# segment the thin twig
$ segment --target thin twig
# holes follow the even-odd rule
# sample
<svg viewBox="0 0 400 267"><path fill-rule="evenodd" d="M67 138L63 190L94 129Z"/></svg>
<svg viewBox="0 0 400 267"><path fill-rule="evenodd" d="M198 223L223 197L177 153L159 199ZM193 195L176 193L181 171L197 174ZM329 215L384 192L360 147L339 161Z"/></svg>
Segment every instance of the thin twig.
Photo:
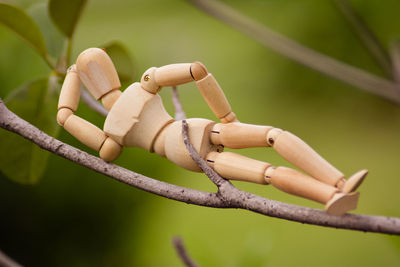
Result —
<svg viewBox="0 0 400 267"><path fill-rule="evenodd" d="M188 0L205 12L254 39L270 49L312 69L316 70L326 75L334 78L386 99L400 105L400 97L396 91L396 85L391 81L350 65L328 56L315 51L271 30L267 27L238 12L229 6L219 1L211 0Z"/></svg>
<svg viewBox="0 0 400 267"><path fill-rule="evenodd" d="M179 237L174 237L172 241L174 247L178 255L178 256L185 265L185 266L190 267L198 267L199 265L193 261L189 255L185 247L181 238Z"/></svg>
<svg viewBox="0 0 400 267"><path fill-rule="evenodd" d="M191 143L190 140L188 133L188 125L185 119L182 122L182 133L184 142L189 153L191 157L205 174L209 177L212 182L219 188L220 188L222 184L226 183L230 183L215 172L206 162L203 158L202 159Z"/></svg>
<svg viewBox="0 0 400 267"><path fill-rule="evenodd" d="M102 115L105 116L109 115L108 114L108 110L106 109L98 102L82 87L81 90L81 98L83 102L87 104L90 108Z"/></svg>
<svg viewBox="0 0 400 267"><path fill-rule="evenodd" d="M332 216L320 210L283 203L265 198L246 192L240 190L234 187L227 193L224 192L230 183L224 181L219 190L220 194L191 189L159 181L134 172L113 164L105 162L99 158L64 143L46 134L8 110L0 98L0 127L22 136L42 148L62 157L119 181L129 185L160 196L186 203L217 208L235 208L244 209L268 216L293 221L320 226L355 230L367 232L385 233L389 234L400 235L400 218L381 216L374 216L350 214L345 214L341 216Z"/></svg>
<svg viewBox="0 0 400 267"><path fill-rule="evenodd" d="M177 86L173 86L172 89L172 100L174 105L175 111L175 120L182 120L186 119L186 115L182 107L182 105L179 99L179 95L177 90Z"/></svg>
<svg viewBox="0 0 400 267"><path fill-rule="evenodd" d="M5 254L0 249L0 267L21 267L23 266L16 262L15 261Z"/></svg>
<svg viewBox="0 0 400 267"><path fill-rule="evenodd" d="M351 28L354 33L359 39L373 58L381 68L386 75L391 78L393 77L392 64L389 56L386 50L376 36L368 26L360 15L356 11L347 0L334 0L335 5L349 24Z"/></svg>

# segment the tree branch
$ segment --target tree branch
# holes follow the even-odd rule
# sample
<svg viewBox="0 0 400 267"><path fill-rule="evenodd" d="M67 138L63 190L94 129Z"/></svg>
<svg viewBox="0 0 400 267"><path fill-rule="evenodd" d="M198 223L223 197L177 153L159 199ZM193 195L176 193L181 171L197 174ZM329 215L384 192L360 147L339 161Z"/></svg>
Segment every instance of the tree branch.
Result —
<svg viewBox="0 0 400 267"><path fill-rule="evenodd" d="M173 86L172 89L172 100L174 105L175 111L175 120L182 120L186 119L186 115L184 111L181 103L179 99L179 95L177 90L177 86Z"/></svg>
<svg viewBox="0 0 400 267"><path fill-rule="evenodd" d="M179 257L185 265L185 266L190 267L198 267L198 264L197 264L192 260L184 246L182 239L179 237L174 237L172 241L172 242L177 253Z"/></svg>
<svg viewBox="0 0 400 267"><path fill-rule="evenodd" d="M184 142L189 153L192 158L197 164L200 168L219 189L220 189L222 185L228 184L229 183L233 188L233 185L227 180L223 178L218 174L208 165L204 159L202 159L193 146L190 141L188 134L188 125L185 119L182 122L182 133Z"/></svg>
<svg viewBox="0 0 400 267"><path fill-rule="evenodd" d="M237 208L249 210L263 215L304 223L329 227L355 230L367 232L373 232L400 235L400 218L392 217L347 214L340 216L335 216L329 215L320 210L283 203L265 198L246 192L240 190L232 186L227 193L223 191L230 187L230 182L222 182L218 193L213 193L191 189L159 181L134 172L110 163L105 162L99 158L82 151L49 136L29 123L20 118L8 109L0 98L0 127L20 135L42 148L62 157L119 181L129 185L155 194L164 197L182 202L203 206L218 208Z"/></svg>
<svg viewBox="0 0 400 267"><path fill-rule="evenodd" d="M348 0L334 0L332 1L348 23L351 29L362 44L387 76L393 78L392 65L391 60L386 50L377 37L368 26L367 24L357 11L351 5Z"/></svg>
<svg viewBox="0 0 400 267"><path fill-rule="evenodd" d="M0 266L3 267L21 267L23 266L16 262L15 261L5 254L0 249Z"/></svg>
<svg viewBox="0 0 400 267"><path fill-rule="evenodd" d="M292 60L326 75L359 88L373 94L377 95L397 104L400 104L400 97L396 90L396 83L345 63L316 51L300 44L278 33L273 31L266 26L240 13L229 6L219 1L211 0L188 0L201 10L254 39L263 45L284 56Z"/></svg>

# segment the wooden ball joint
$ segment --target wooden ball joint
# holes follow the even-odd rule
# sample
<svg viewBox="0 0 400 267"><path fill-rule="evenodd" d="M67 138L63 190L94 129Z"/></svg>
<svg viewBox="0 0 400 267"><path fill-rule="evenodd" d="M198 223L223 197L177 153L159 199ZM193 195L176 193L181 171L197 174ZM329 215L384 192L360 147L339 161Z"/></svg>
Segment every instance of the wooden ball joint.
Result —
<svg viewBox="0 0 400 267"><path fill-rule="evenodd" d="M165 86L174 86L194 81L201 94L214 114L220 119L219 123L210 120L197 118L187 119L189 129L188 133L193 145L198 152L217 173L228 179L246 181L265 185L270 184L285 192L325 204L326 213L339 215L356 208L359 194L356 190L367 174L367 170L361 170L346 180L343 174L324 159L302 140L291 133L271 126L261 126L242 123L237 120L223 91L211 73L200 62L167 65L159 68L152 67L143 74L140 82L133 83L122 93L119 89L121 85L115 68L110 58L102 49L90 48L79 54L75 65L70 67L61 90L58 107L57 122L84 144L99 152L101 158L106 161L113 161L119 156L124 146L142 148L166 158L183 168L193 171L201 171L191 158L182 139L182 123L173 119L165 110L158 92ZM81 82L85 85L89 92L109 110L102 130L74 114L79 104ZM304 171L307 175L296 170L284 167L275 167L268 163L256 160L231 152L223 152L223 146L234 149L253 147L272 147L289 162Z"/></svg>

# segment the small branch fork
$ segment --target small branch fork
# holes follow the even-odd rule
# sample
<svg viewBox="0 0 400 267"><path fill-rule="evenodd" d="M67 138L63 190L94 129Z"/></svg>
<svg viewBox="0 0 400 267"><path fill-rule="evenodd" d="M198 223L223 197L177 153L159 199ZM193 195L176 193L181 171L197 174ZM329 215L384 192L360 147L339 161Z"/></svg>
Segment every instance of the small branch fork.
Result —
<svg viewBox="0 0 400 267"><path fill-rule="evenodd" d="M340 216L335 216L329 215L320 210L283 203L265 198L237 189L229 182L218 176L213 180L218 187L218 192L214 193L191 189L159 181L134 172L113 164L105 162L99 158L71 146L49 136L32 125L8 110L3 101L0 98L0 127L22 136L42 148L67 159L126 184L163 197L191 204L216 208L235 208L244 209L268 216L304 223L322 226L362 231L400 235L400 218L390 217L347 214Z"/></svg>

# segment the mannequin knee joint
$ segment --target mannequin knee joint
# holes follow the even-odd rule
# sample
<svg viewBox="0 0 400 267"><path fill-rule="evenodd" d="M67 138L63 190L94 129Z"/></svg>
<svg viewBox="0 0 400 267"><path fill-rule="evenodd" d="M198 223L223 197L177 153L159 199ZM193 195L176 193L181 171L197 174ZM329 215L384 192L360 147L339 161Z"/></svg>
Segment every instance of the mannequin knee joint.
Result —
<svg viewBox="0 0 400 267"><path fill-rule="evenodd" d="M278 137L283 131L283 130L278 128L274 128L272 129L268 132L266 137L267 141L267 143L271 146L273 146L275 144L276 140Z"/></svg>

